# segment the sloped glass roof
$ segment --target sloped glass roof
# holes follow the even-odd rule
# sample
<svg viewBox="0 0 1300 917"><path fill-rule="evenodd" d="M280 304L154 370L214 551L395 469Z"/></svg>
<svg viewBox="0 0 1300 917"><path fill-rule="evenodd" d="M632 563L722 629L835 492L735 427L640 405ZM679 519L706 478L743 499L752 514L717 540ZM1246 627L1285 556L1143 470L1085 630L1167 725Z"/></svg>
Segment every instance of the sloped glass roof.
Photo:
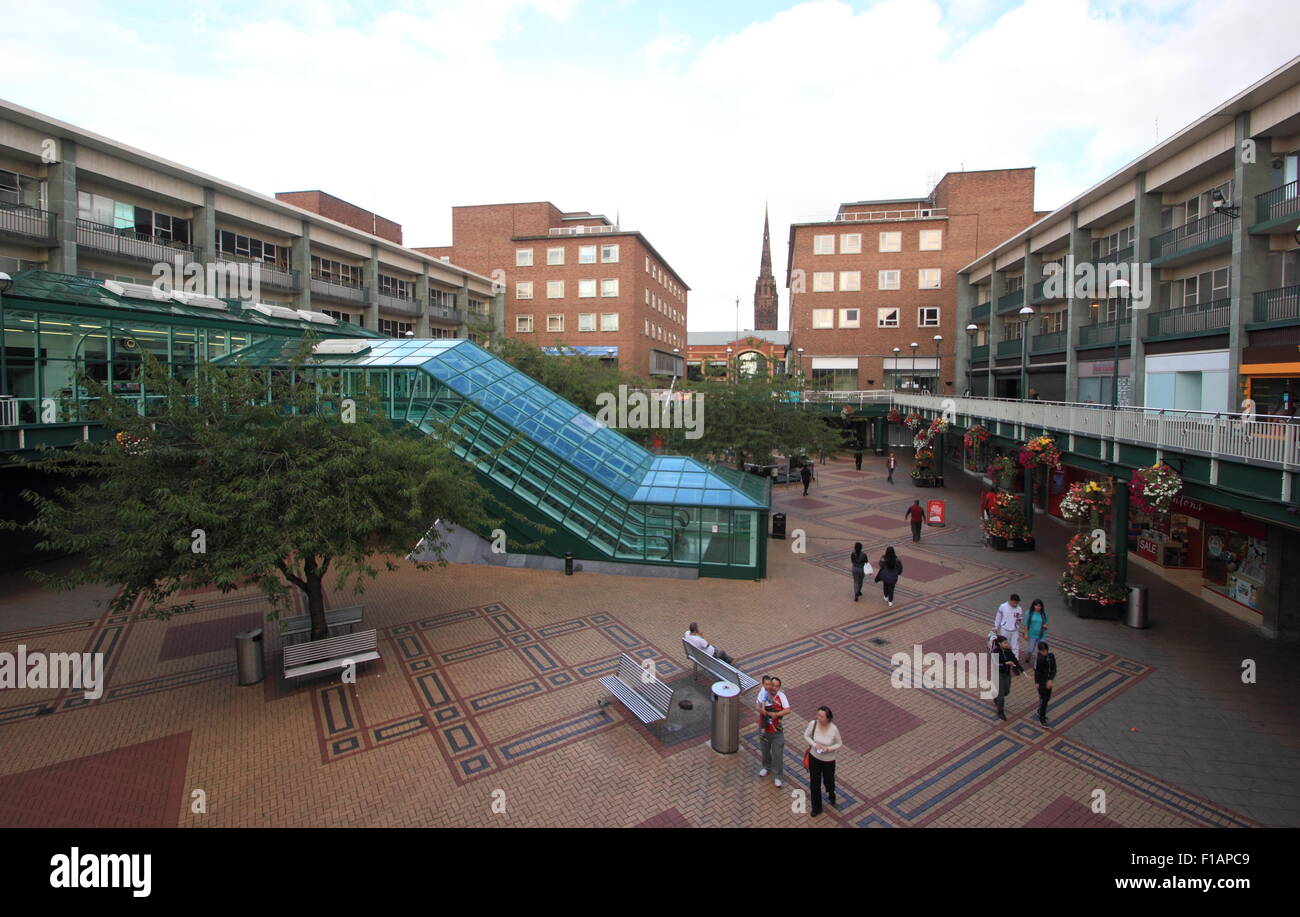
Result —
<svg viewBox="0 0 1300 917"><path fill-rule="evenodd" d="M615 430L602 426L593 417L471 341L459 339L386 339L371 342L366 352L345 355L315 354L308 359L309 364L356 368L418 368L630 502L765 510L770 506L770 481L688 457L656 455ZM263 365L289 362L297 343L270 341L240 351L239 362Z"/></svg>

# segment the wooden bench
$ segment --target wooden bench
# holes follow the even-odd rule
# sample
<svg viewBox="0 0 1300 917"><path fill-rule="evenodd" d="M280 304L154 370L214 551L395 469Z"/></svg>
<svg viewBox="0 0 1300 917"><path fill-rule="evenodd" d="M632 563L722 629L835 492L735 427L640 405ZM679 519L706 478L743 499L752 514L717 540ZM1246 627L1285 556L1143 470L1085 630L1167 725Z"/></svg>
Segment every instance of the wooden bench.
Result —
<svg viewBox="0 0 1300 917"><path fill-rule="evenodd" d="M735 667L709 654L683 639L683 643L688 660L695 664L697 675L700 668L704 668L717 679L724 680L738 686L742 695L758 686L758 681Z"/></svg>
<svg viewBox="0 0 1300 917"><path fill-rule="evenodd" d="M350 634L356 625L362 623L364 606L351 606L343 608L328 610L325 613L327 628L331 633L337 628L347 627ZM310 633L311 625L310 615L302 615L282 619L280 623L280 633L282 638L295 637Z"/></svg>
<svg viewBox="0 0 1300 917"><path fill-rule="evenodd" d="M380 655L377 649L377 631L372 629L356 633L341 635L322 640L307 642L285 647L283 651L284 674L285 678L296 678L337 669L344 669L350 664L358 664L379 659Z"/></svg>
<svg viewBox="0 0 1300 917"><path fill-rule="evenodd" d="M600 678L598 682L645 724L666 719L672 698L672 690L647 669L626 654L622 654L615 674Z"/></svg>

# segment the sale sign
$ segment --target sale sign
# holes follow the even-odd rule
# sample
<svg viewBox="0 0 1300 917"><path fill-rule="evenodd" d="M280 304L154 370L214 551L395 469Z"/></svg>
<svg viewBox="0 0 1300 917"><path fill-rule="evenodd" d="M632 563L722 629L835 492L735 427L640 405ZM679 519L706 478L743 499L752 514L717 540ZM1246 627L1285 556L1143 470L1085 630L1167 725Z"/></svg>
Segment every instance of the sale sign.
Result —
<svg viewBox="0 0 1300 917"><path fill-rule="evenodd" d="M945 518L945 502L941 500L929 500L927 503L927 516L928 524L932 526L942 526L946 525Z"/></svg>

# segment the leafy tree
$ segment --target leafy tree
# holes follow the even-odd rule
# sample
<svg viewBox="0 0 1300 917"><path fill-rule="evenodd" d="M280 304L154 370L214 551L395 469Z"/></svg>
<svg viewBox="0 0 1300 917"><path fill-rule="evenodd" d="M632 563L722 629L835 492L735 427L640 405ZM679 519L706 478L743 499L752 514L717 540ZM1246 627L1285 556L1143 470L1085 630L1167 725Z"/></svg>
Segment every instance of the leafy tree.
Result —
<svg viewBox="0 0 1300 917"><path fill-rule="evenodd" d="M487 492L476 482L473 471L444 445L384 416L377 398L355 394L355 422L347 422L333 377L303 365L306 343L287 371L200 364L190 380L176 379L150 357L143 368L147 391L161 393L146 416L93 380L85 379L98 417L117 437L35 460L35 467L71 477L50 496L24 492L37 511L31 523L4 525L37 532L43 549L71 551L86 558L83 568L61 575L37 575L49 586L64 591L86 583L124 584L110 607L123 612L143 597L146 614L165 617L189 606L163 604L182 589L214 585L224 592L249 584L258 586L278 611L286 608L293 587L303 592L311 617L312 639L326 637L322 584L330 572L358 595L381 568L397 569L388 557L407 555L438 519L482 532L494 526ZM432 535L427 542L442 566L442 544Z"/></svg>
<svg viewBox="0 0 1300 917"><path fill-rule="evenodd" d="M499 357L593 416L598 409L597 397L603 393L617 394L620 385L626 385L630 390L650 388L648 381L610 365L598 357L583 355L563 344L557 345L561 352L557 354L547 354L542 349L527 342L512 338L499 338L493 342L493 352Z"/></svg>

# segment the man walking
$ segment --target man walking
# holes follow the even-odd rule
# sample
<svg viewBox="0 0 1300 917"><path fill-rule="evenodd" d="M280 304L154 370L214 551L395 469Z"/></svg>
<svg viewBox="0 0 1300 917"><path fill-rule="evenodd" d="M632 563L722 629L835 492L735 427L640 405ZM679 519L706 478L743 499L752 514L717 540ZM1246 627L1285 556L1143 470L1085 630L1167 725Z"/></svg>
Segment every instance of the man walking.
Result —
<svg viewBox="0 0 1300 917"><path fill-rule="evenodd" d="M921 541L921 533L922 525L925 520L925 512L917 499L905 512L905 518L909 519L911 526L913 543Z"/></svg>
<svg viewBox="0 0 1300 917"><path fill-rule="evenodd" d="M873 572L867 556L863 550L862 543L855 543L854 550L850 557L854 591L854 602L858 601L861 595L865 577Z"/></svg>
<svg viewBox="0 0 1300 917"><path fill-rule="evenodd" d="M888 478L887 476L888 483L893 484L893 477L896 466L896 456L891 452L888 458Z"/></svg>
<svg viewBox="0 0 1300 917"><path fill-rule="evenodd" d="M859 443L855 448L854 460L855 462L855 469L860 472L862 469L863 453L863 449Z"/></svg>
<svg viewBox="0 0 1300 917"><path fill-rule="evenodd" d="M1018 594L1012 593L1007 601L1000 605L995 616L994 629L999 636L1004 637L1011 641L1012 650L1018 660L1019 636L1023 614L1023 610L1020 606L1020 598Z"/></svg>
<svg viewBox="0 0 1300 917"><path fill-rule="evenodd" d="M1005 698L1009 695L1011 688L1012 671L1013 667L1016 674L1024 674L1024 670L1009 645L1006 637L1000 635L997 639L995 659L998 669L999 687L995 703L998 717L1005 721L1007 718L1005 714Z"/></svg>
<svg viewBox="0 0 1300 917"><path fill-rule="evenodd" d="M1030 661L1034 671L1034 677L1040 700L1038 711L1038 717L1040 722L1044 727L1049 725L1046 714L1057 670L1057 666L1054 654L1050 652L1047 642L1039 642L1037 646L1037 652Z"/></svg>
<svg viewBox="0 0 1300 917"><path fill-rule="evenodd" d="M800 476L803 486L803 495L807 497L809 486L813 478L813 473L810 463L805 463L800 470Z"/></svg>
<svg viewBox="0 0 1300 917"><path fill-rule="evenodd" d="M762 756L762 768L759 773L759 777L765 777L771 771L775 787L781 787L784 767L784 743L783 720L790 711L789 702L781 689L781 680L774 676L769 676L763 689L757 698Z"/></svg>

